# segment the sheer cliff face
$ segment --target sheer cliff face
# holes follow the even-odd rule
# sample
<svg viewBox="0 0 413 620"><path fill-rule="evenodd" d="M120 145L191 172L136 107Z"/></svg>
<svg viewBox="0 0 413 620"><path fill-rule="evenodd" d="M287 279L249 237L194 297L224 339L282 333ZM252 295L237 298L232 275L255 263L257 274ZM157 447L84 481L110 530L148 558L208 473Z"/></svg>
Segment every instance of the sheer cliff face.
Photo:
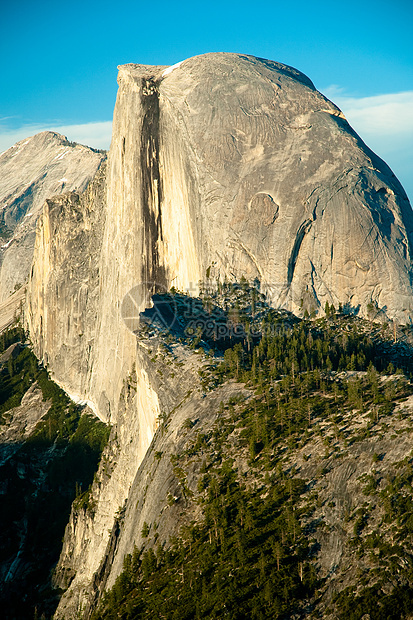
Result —
<svg viewBox="0 0 413 620"><path fill-rule="evenodd" d="M127 65L120 67L118 100L116 108L109 180L109 204L113 218L111 233L113 242L121 241L121 255L135 264L135 273L124 289L142 281L194 289L210 264L221 278L258 277L275 303L295 311L302 305L311 310L332 302L364 307L372 300L401 320L411 316L410 256L413 221L407 197L389 168L363 144L336 107L318 92L304 75L280 64L233 54L210 54L186 60L174 68Z"/></svg>
<svg viewBox="0 0 413 620"><path fill-rule="evenodd" d="M176 216L186 227L180 234L188 245L184 248L178 233L174 238L165 239L159 261L164 261L169 280L187 285L197 269L202 278L207 267L214 262L221 277L258 277L275 302L296 311L302 301L310 308L324 307L326 301L364 307L371 299L401 319L411 315L410 263L412 220L411 210L403 190L387 166L368 149L351 129L340 111L314 88L310 80L295 70L272 62L231 54L212 54L185 61L172 70L152 72L154 89L159 99L159 163L161 198L161 229L165 235L172 233ZM142 69L136 65L121 67L120 75L136 80ZM184 258L177 263L176 240ZM185 274L180 264L194 266Z"/></svg>
<svg viewBox="0 0 413 620"><path fill-rule="evenodd" d="M76 401L90 392L90 376L93 365L93 353L100 300L99 289L99 266L105 218L106 188L104 165L81 197L75 193L69 193L46 201L37 227L34 253L35 257L30 274L25 312L26 320L37 356L50 366L57 379Z"/></svg>
<svg viewBox="0 0 413 620"><path fill-rule="evenodd" d="M36 224L46 199L69 191L83 192L96 173L106 156L87 147L69 141L63 136L54 132L46 131L19 142L0 155L0 302L7 298L17 285L22 285L27 279L32 263Z"/></svg>

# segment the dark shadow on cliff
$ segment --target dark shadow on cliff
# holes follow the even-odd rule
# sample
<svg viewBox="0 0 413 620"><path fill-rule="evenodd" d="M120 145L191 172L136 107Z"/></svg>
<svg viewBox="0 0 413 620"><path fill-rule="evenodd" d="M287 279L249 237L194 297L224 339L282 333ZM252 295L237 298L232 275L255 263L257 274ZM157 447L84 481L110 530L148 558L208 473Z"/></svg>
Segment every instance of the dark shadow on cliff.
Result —
<svg viewBox="0 0 413 620"><path fill-rule="evenodd" d="M252 286L244 279L239 282L209 283L202 283L199 297L191 297L172 288L170 292L151 296L152 306L140 314L140 325L136 333L139 338L152 337L158 333L184 342L193 348L199 347L220 354L237 344L243 343L249 351L260 341L263 333L263 321L271 315L279 325L294 324L299 320L292 313L285 310L273 310L260 290L260 282L254 282Z"/></svg>

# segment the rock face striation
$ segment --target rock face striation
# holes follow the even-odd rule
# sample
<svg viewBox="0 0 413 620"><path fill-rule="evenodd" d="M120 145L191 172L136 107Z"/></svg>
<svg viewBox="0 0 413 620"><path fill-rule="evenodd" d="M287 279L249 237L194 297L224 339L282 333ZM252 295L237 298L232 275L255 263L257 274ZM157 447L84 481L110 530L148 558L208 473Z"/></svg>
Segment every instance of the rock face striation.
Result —
<svg viewBox="0 0 413 620"><path fill-rule="evenodd" d="M387 165L366 147L334 104L321 95L306 76L291 67L246 55L217 53L192 58L169 68L131 64L119 67L119 90L114 114L113 135L106 173L102 168L82 196L72 193L47 201L39 222L25 310L26 321L37 356L47 364L55 380L78 400L87 401L100 418L111 423L114 429L110 477L101 471L93 491L94 513L71 519L56 582L68 588L56 616L70 619L90 601L90 586L105 556L115 512L122 507L156 429L157 416L179 405L178 393L167 399L151 378L134 335L122 320L121 306L131 288L143 292L133 299L136 316L147 306L150 294L171 286L194 291L207 272L220 279L258 278L273 305L297 312L322 309L327 301L363 313L371 303L389 317L408 322L413 317L411 273L412 211L405 192Z"/></svg>
<svg viewBox="0 0 413 620"><path fill-rule="evenodd" d="M46 198L69 191L82 192L93 177L106 156L101 152L69 141L62 135L49 131L45 131L30 138L19 142L0 155L0 233L1 237L0 260L1 264L0 277L0 302L5 300L15 288L26 281L31 267L35 237L36 224Z"/></svg>

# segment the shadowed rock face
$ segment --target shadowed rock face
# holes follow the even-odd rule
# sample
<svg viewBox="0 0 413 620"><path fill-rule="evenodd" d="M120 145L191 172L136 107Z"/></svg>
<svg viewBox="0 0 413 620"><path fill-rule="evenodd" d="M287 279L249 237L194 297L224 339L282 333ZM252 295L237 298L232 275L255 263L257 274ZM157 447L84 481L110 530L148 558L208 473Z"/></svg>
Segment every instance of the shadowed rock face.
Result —
<svg viewBox="0 0 413 620"><path fill-rule="evenodd" d="M39 224L25 313L36 355L47 363L55 379L71 394L90 403L98 415L116 425L119 459L113 465L110 481L95 490L96 509L94 517L74 524L66 545L77 574L63 599L57 617L76 617L76 606L87 601L90 584L104 555L114 514L123 503L154 434L163 396L140 360L135 336L122 321L120 309L126 294L135 287L148 288L136 305L136 313L144 309L148 295L164 288L193 289L209 270L211 277L259 279L275 305L292 310L324 308L325 301L346 304L364 311L371 300L393 317L409 322L413 316L411 274L412 212L404 191L386 164L373 154L353 131L338 108L317 91L309 79L296 70L274 62L236 54L209 54L186 60L173 68L121 65L106 181L99 174L82 197L71 195L47 202ZM128 388L130 376L139 387L136 392Z"/></svg>
<svg viewBox="0 0 413 620"><path fill-rule="evenodd" d="M27 280L33 256L36 224L46 198L69 191L82 192L96 173L105 155L87 147L69 141L63 136L54 132L46 131L19 142L0 155L0 232L1 236L0 261L1 265L0 276L0 301L4 300L14 289L15 285L22 284Z"/></svg>

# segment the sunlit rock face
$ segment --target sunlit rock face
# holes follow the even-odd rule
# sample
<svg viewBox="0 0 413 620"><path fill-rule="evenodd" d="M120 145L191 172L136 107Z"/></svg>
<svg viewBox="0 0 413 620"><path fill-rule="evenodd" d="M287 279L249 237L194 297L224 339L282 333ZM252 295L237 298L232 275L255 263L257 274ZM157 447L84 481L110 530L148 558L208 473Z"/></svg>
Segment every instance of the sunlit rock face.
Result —
<svg viewBox="0 0 413 620"><path fill-rule="evenodd" d="M109 202L112 221L107 231L114 243L121 241L122 252L133 260L130 249L140 257L135 280L195 289L210 264L221 278L257 277L275 304L294 310L324 308L325 302L346 304L363 312L370 301L398 320L411 320L411 256L412 212L405 193L388 166L369 150L350 127L339 109L316 90L308 78L293 68L255 57L220 53L191 58L171 68L126 65L121 67L109 172ZM129 278L120 286L126 289L131 283Z"/></svg>
<svg viewBox="0 0 413 620"><path fill-rule="evenodd" d="M0 258L0 302L6 299L15 288L27 281L33 256L36 224L46 198L69 191L83 192L105 158L105 154L85 146L69 141L62 135L48 130L19 142L0 155L0 233L1 237Z"/></svg>
<svg viewBox="0 0 413 620"><path fill-rule="evenodd" d="M202 276L213 261L221 277L258 277L275 302L296 312L301 304L309 309L323 308L326 302L364 309L370 300L401 320L409 319L412 311L411 258L412 213L406 195L387 165L371 152L350 127L339 109L318 92L308 78L294 69L270 61L232 54L211 54L187 60L172 70L153 72L151 88L159 93L159 152L161 228L164 238L158 242L160 259L170 279L184 284L198 272ZM187 248L170 238L177 218L192 232L183 235ZM138 81L142 70L137 65L126 65L119 74ZM171 250L178 245L187 258L182 260ZM184 274L181 263L193 268ZM179 209L179 215L169 209Z"/></svg>
<svg viewBox="0 0 413 620"><path fill-rule="evenodd" d="M291 67L245 55L216 53L192 58L170 68L130 64L119 67L119 87L106 175L102 167L83 195L71 194L47 201L38 225L34 260L28 287L25 317L36 354L46 362L54 378L77 400L87 401L98 416L114 425L113 445L108 451L110 477L101 469L93 490L93 515L73 515L59 566L57 582L68 587L56 617L77 617L78 607L88 604L90 585L102 562L116 511L122 506L155 432L157 417L166 409L172 411L182 400L181 390L172 388L167 399L142 362L142 348L121 315L125 297L131 289L142 291L129 308L138 315L146 306L151 293L172 287L194 291L205 276L224 279L258 278L273 304L295 311L323 309L326 301L364 312L371 301L389 317L408 322L412 316L411 251L413 220L407 196L387 165L371 152L353 131L338 108L317 91L309 79ZM177 372L174 382L184 385L185 377Z"/></svg>

